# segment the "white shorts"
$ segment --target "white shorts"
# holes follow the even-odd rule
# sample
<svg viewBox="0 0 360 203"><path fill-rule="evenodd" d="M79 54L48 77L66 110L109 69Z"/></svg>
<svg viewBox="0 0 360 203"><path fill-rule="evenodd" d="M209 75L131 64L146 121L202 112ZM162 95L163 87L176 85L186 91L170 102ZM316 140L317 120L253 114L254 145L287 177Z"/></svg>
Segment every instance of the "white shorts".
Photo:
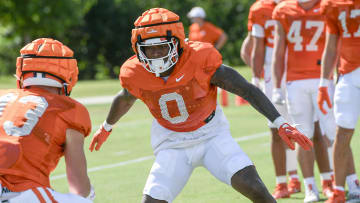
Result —
<svg viewBox="0 0 360 203"><path fill-rule="evenodd" d="M320 79L306 79L293 81L287 83L287 96L288 112L297 128L305 135L309 138L312 138L314 133L314 121L318 118L323 132L330 140L334 140L336 132L336 125L333 110L326 107L326 105L324 106L328 113L325 115L321 112L318 106L317 101L318 88ZM332 101L333 96L333 92L329 87L329 93Z"/></svg>
<svg viewBox="0 0 360 203"><path fill-rule="evenodd" d="M180 137L189 136L193 142L186 140L182 145L180 140L168 140L163 143L165 147L158 146L156 153L156 158L147 180L143 193L157 199L172 202L184 187L193 171L197 166L203 166L220 181L230 185L232 176L238 171L250 165L253 165L248 156L244 153L235 140L231 136L228 123L221 121L225 118L220 108L218 106L215 116L209 123L205 125L205 130L201 131L197 130L192 132L182 133L178 133ZM162 129L164 135L172 134L176 136L172 130ZM160 133L159 126L155 125L158 133ZM199 141L195 142L195 136L198 136ZM172 146L166 142L174 142ZM207 130L207 134L200 134ZM210 123L214 121L218 122Z"/></svg>
<svg viewBox="0 0 360 203"><path fill-rule="evenodd" d="M337 125L344 128L350 129L354 129L357 123L360 113L360 68L357 69L347 74L340 76L338 84L336 85L334 103L335 103L334 108L335 116Z"/></svg>
<svg viewBox="0 0 360 203"><path fill-rule="evenodd" d="M55 191L50 188L40 187L32 189L31 189L21 192L15 193L12 198L8 199L8 203L38 203L42 202L51 203L57 202L60 203L92 203L92 201L90 200L77 195L71 194L63 194ZM5 198L1 200L6 200L5 196L0 198ZM7 196L12 196L8 192ZM1 195L4 196L6 195Z"/></svg>

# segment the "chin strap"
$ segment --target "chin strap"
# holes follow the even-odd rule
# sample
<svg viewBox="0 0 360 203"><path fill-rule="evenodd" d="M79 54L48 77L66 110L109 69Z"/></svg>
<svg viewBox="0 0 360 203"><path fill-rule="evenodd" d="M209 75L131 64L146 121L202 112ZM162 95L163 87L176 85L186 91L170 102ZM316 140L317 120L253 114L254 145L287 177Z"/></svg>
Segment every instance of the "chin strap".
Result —
<svg viewBox="0 0 360 203"><path fill-rule="evenodd" d="M71 92L68 92L68 84L67 83L63 83L63 90L65 95L68 96L69 96Z"/></svg>

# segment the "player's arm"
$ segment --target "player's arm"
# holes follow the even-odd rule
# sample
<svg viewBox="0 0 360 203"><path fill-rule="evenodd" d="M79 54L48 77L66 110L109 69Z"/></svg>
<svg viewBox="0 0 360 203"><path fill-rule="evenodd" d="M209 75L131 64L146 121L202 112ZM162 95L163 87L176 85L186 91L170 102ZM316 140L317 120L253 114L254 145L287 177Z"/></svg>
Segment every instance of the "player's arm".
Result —
<svg viewBox="0 0 360 203"><path fill-rule="evenodd" d="M111 125L113 125L124 115L128 112L128 111L133 105L137 98L132 95L128 90L124 88L116 95L112 102L110 110L107 117L106 122Z"/></svg>
<svg viewBox="0 0 360 203"><path fill-rule="evenodd" d="M272 59L272 67L271 65L273 79L274 81L274 87L277 88L281 88L281 81L283 76L285 64L285 60L286 42L285 40L286 38L285 32L283 27L279 21L276 21L275 29L274 44L274 49Z"/></svg>
<svg viewBox="0 0 360 203"><path fill-rule="evenodd" d="M263 71L265 56L265 41L263 37L255 37L254 35L253 39L254 43L251 56L251 66L253 74L252 83L258 87L259 87L259 80L261 77L262 71Z"/></svg>
<svg viewBox="0 0 360 203"><path fill-rule="evenodd" d="M91 189L90 181L87 172L87 168L86 159L83 148L84 144L84 135L76 130L70 129L66 129L66 137L64 154L66 166L66 171L70 193L71 193L85 197L89 196Z"/></svg>
<svg viewBox="0 0 360 203"><path fill-rule="evenodd" d="M227 34L224 32L220 35L220 36L218 40L216 42L214 46L217 50L220 50L225 44L228 38Z"/></svg>
<svg viewBox="0 0 360 203"><path fill-rule="evenodd" d="M242 97L248 101L253 107L265 116L272 122L281 115L278 112L271 102L260 89L250 83L244 78L234 69L223 64L217 70L214 74L211 79L211 84L212 84L230 92Z"/></svg>
<svg viewBox="0 0 360 203"><path fill-rule="evenodd" d="M124 115L125 115L135 102L137 98L132 95L128 90L124 88L116 95L112 102L111 107L106 120L104 122L100 127L100 128L94 135L91 142L89 148L91 152L92 150L93 152L94 147L97 152L99 150L101 146L106 140L110 134L112 130L112 126Z"/></svg>
<svg viewBox="0 0 360 203"><path fill-rule="evenodd" d="M271 102L260 89L250 83L244 78L236 71L230 67L225 65L221 65L216 71L212 77L210 82L214 85L242 97L248 101L254 108L265 116L278 127L279 131L279 135L288 145L291 149L295 149L294 141L298 142L304 149L308 150L312 146L312 142L305 136L289 125L279 113Z"/></svg>
<svg viewBox="0 0 360 203"><path fill-rule="evenodd" d="M247 36L244 40L241 47L240 54L241 58L247 66L251 66L251 55L253 43L251 34L249 32Z"/></svg>
<svg viewBox="0 0 360 203"><path fill-rule="evenodd" d="M333 73L336 66L335 64L337 60L338 37L338 35L329 33L328 33L326 33L326 41L325 46L322 57L321 76L321 78L326 79L330 79Z"/></svg>
<svg viewBox="0 0 360 203"><path fill-rule="evenodd" d="M273 91L273 95L272 99L274 103L280 104L284 104L284 99L281 90L281 83L284 72L285 66L286 41L286 35L283 27L279 21L276 21L275 29L274 44L274 49L272 59L272 64L271 66L273 82L274 87Z"/></svg>
<svg viewBox="0 0 360 203"><path fill-rule="evenodd" d="M332 82L331 77L333 73L336 66L338 55L337 56L338 44L338 40L339 36L336 34L332 34L327 32L326 35L326 41L325 46L322 57L321 75L317 100L319 108L324 114L327 114L327 112L324 108L323 104L326 102L329 108L332 108L332 104L328 93L328 85Z"/></svg>

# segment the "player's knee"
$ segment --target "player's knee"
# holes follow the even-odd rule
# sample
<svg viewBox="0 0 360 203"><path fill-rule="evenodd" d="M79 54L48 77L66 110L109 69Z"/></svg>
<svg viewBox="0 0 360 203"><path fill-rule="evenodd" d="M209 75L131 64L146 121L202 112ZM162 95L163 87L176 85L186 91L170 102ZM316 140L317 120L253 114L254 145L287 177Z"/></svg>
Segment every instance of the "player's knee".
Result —
<svg viewBox="0 0 360 203"><path fill-rule="evenodd" d="M254 167L255 166L248 166L234 174L231 180L231 183L234 188L241 193L254 202L275 202L275 201L258 175Z"/></svg>

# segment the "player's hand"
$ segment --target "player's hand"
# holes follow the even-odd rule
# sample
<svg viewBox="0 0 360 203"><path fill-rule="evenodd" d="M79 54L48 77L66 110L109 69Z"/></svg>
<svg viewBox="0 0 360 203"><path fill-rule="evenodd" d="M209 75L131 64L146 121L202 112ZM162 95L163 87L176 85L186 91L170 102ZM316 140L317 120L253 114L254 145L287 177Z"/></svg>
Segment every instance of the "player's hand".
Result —
<svg viewBox="0 0 360 203"><path fill-rule="evenodd" d="M282 139L289 147L289 148L293 150L295 149L295 145L294 142L296 142L305 150L310 150L313 145L312 141L303 134L298 131L298 130L287 123L283 123L278 130L278 133L279 135Z"/></svg>
<svg viewBox="0 0 360 203"><path fill-rule="evenodd" d="M252 77L251 82L253 85L259 88L261 87L260 83L260 79L257 77Z"/></svg>
<svg viewBox="0 0 360 203"><path fill-rule="evenodd" d="M282 92L281 88L274 88L273 90L272 97L272 101L274 104L283 105L285 104L285 97L284 99L283 90Z"/></svg>
<svg viewBox="0 0 360 203"><path fill-rule="evenodd" d="M327 112L323 106L325 101L330 109L331 107L332 109L332 106L328 92L328 87L324 86L320 87L319 87L318 91L317 100L318 105L320 110L321 110L323 114L327 114Z"/></svg>
<svg viewBox="0 0 360 203"><path fill-rule="evenodd" d="M100 130L99 128L95 134L94 134L90 144L89 150L92 152L94 150L94 146L96 151L97 151L101 148L102 144L106 141L112 131L112 130L109 131L105 130L103 125L101 125Z"/></svg>
<svg viewBox="0 0 360 203"><path fill-rule="evenodd" d="M304 135L301 133L295 128L288 124L282 116L280 116L274 120L273 123L278 129L278 133L284 142L288 145L290 149L294 150L295 148L295 142L297 142L302 148L306 150L310 150L313 145L312 141Z"/></svg>

